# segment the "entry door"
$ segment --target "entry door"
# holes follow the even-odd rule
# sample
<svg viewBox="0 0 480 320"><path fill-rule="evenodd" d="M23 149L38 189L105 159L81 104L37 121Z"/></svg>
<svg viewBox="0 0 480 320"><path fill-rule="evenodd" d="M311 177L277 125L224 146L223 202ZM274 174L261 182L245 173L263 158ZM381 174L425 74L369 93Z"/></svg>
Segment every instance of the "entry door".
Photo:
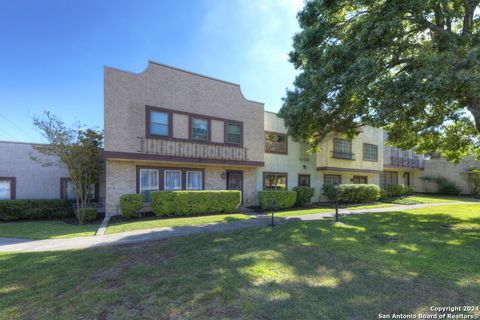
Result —
<svg viewBox="0 0 480 320"><path fill-rule="evenodd" d="M227 184L226 186L227 190L240 190L242 193L242 200L243 198L243 172L239 171L227 171L227 176L226 181L227 179Z"/></svg>

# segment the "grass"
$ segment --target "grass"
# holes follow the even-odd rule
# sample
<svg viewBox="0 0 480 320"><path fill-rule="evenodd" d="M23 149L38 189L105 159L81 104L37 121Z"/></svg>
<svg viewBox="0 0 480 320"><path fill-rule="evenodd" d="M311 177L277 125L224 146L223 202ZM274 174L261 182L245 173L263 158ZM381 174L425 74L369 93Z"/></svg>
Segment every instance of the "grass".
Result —
<svg viewBox="0 0 480 320"><path fill-rule="evenodd" d="M480 202L480 200L471 197L459 196L452 196L432 195L413 195L415 196L410 196L403 198L422 202L423 203L432 203L463 202Z"/></svg>
<svg viewBox="0 0 480 320"><path fill-rule="evenodd" d="M111 234L137 230L166 227L175 227L222 222L227 222L252 219L248 215L242 214L224 214L222 215L201 216L195 217L187 217L163 219L151 219L114 222L110 223L107 228L106 233Z"/></svg>
<svg viewBox="0 0 480 320"><path fill-rule="evenodd" d="M99 224L92 224L78 225L66 223L62 221L31 221L27 222L16 222L0 223L0 237L9 237L33 239L37 239L72 238L77 237L94 236L99 227Z"/></svg>
<svg viewBox="0 0 480 320"><path fill-rule="evenodd" d="M342 223L334 224L329 220L284 223L274 228L254 228L225 233L206 234L128 246L104 247L78 251L0 254L0 319L69 319L73 316L83 319L152 319L157 318L270 319L375 319L379 313L409 313L428 312L431 306L477 305L480 300L480 254L480 205L440 206L407 211L346 216L341 218Z"/></svg>
<svg viewBox="0 0 480 320"><path fill-rule="evenodd" d="M320 207L308 209L296 209L292 210L280 211L274 213L276 217L285 217L301 215L333 212L336 209L333 207L328 207ZM396 206L395 204L385 203L376 203L378 204L361 205L363 204L357 205L340 205L339 207L340 209L359 210L365 209L380 208ZM265 214L269 214L268 212Z"/></svg>

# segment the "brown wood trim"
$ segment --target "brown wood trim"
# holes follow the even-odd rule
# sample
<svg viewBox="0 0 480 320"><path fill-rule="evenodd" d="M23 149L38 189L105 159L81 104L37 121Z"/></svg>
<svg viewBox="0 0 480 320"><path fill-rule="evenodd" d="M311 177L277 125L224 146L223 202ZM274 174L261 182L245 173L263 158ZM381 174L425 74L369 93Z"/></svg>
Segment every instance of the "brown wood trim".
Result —
<svg viewBox="0 0 480 320"><path fill-rule="evenodd" d="M0 177L0 180L5 180L10 181L10 198L11 200L15 200L16 198L16 177Z"/></svg>
<svg viewBox="0 0 480 320"><path fill-rule="evenodd" d="M362 148L362 157L363 161L376 162L378 162L379 152L379 146L375 144L369 143L363 143ZM377 148L377 159L375 160L369 160L365 159L365 146L367 145L376 146Z"/></svg>
<svg viewBox="0 0 480 320"><path fill-rule="evenodd" d="M375 173L379 173L383 172L382 170L364 169L345 168L339 167L331 167L326 166L322 167L317 167L317 171L332 171L351 172L356 172Z"/></svg>
<svg viewBox="0 0 480 320"><path fill-rule="evenodd" d="M205 190L205 168L188 168L180 167L158 166L145 166L137 165L136 168L136 193L140 193L140 169L148 169L159 170L159 190L164 190L164 170L176 170L181 171L182 186L182 190L186 190L186 171L202 171L202 190Z"/></svg>
<svg viewBox="0 0 480 320"><path fill-rule="evenodd" d="M286 186L285 190L288 190L288 172L263 172L262 176L263 182L263 190L267 190L265 188L265 176L268 175L285 175L286 179Z"/></svg>
<svg viewBox="0 0 480 320"><path fill-rule="evenodd" d="M174 156L159 155L153 154L136 153L126 152L108 151L104 151L104 159L115 159L138 160L163 161L174 162L192 163L203 164L225 164L243 166L251 166L260 167L266 164L262 161L248 161L226 160L213 159L201 158L193 158Z"/></svg>
<svg viewBox="0 0 480 320"><path fill-rule="evenodd" d="M244 125L243 121L233 120L217 117L201 114L193 113L171 109L162 108L149 105L145 105L145 136L146 138L170 140L190 142L213 144L220 145L239 146L243 147L244 143L244 131L243 129ZM150 134L150 111L157 111L169 113L169 136L155 135ZM188 121L189 131L187 139L181 138L175 138L173 135L173 114L188 115ZM192 118L199 118L208 120L208 141L197 140L193 140L191 132L192 128L192 123L191 125ZM227 143L226 129L227 123L240 124L241 144ZM224 142L222 143L211 141L211 120L215 120L224 122Z"/></svg>
<svg viewBox="0 0 480 320"><path fill-rule="evenodd" d="M270 131L264 131L264 152L267 153L275 154L288 155L288 134L278 132ZM267 151L266 146L266 135L269 134L273 134L281 136L285 136L286 140L286 151L284 152L271 151Z"/></svg>
<svg viewBox="0 0 480 320"><path fill-rule="evenodd" d="M308 187L311 187L311 175L309 174L298 174L298 178L297 185L300 186L300 178L303 177L308 177Z"/></svg>
<svg viewBox="0 0 480 320"><path fill-rule="evenodd" d="M224 123L224 144L230 146L238 146L243 147L244 143L243 144L244 140L243 134L244 136L243 126L243 122L231 120L225 120ZM240 144L236 143L229 143L228 140L228 125L231 124L240 125Z"/></svg>

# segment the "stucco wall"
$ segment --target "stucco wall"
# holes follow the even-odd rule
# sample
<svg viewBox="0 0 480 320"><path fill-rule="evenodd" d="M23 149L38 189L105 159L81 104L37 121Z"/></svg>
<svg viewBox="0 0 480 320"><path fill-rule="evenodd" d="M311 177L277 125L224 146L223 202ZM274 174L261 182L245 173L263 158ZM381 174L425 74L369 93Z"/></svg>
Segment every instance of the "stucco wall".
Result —
<svg viewBox="0 0 480 320"><path fill-rule="evenodd" d="M67 169L62 164L58 163L58 158L51 156L45 156L34 149L30 143L8 142L0 141L0 176L5 177L16 177L16 199L56 199L60 198L60 178L69 177ZM101 177L99 193L100 198L105 198L105 183ZM37 157L43 161L47 160L53 164L45 167L40 163L32 160L31 156Z"/></svg>
<svg viewBox="0 0 480 320"><path fill-rule="evenodd" d="M226 166L204 165L179 163L151 161L133 161L107 160L107 182L106 180L107 187L106 210L107 215L114 215L119 213L119 197L124 194L129 194L136 193L136 174L137 166L167 167L184 168L197 168L205 170L205 190L226 190L226 179L222 178L222 174L228 170L243 171L243 195L245 204L255 203L256 193L256 181L255 168L248 168L233 166Z"/></svg>
<svg viewBox="0 0 480 320"><path fill-rule="evenodd" d="M136 153L139 148L137 137L145 136L145 105L175 110L202 115L243 122L244 147L248 149L249 161L263 161L263 140L258 138L263 136L264 127L263 116L263 104L251 101L244 98L238 85L214 79L152 62L149 62L147 69L139 75L107 67L105 68L104 103L105 151L112 151ZM219 132L214 132L216 139L218 139ZM180 121L176 124L180 126Z"/></svg>

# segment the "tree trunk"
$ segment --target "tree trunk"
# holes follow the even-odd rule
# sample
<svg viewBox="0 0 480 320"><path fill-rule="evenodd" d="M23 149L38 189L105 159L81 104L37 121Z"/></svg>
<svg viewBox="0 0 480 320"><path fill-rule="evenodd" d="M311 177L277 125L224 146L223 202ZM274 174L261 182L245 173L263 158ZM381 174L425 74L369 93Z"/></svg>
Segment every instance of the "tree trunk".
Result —
<svg viewBox="0 0 480 320"><path fill-rule="evenodd" d="M477 130L479 133L480 135L480 97L472 96L468 97L469 105L468 109L472 114L474 118L475 123Z"/></svg>

